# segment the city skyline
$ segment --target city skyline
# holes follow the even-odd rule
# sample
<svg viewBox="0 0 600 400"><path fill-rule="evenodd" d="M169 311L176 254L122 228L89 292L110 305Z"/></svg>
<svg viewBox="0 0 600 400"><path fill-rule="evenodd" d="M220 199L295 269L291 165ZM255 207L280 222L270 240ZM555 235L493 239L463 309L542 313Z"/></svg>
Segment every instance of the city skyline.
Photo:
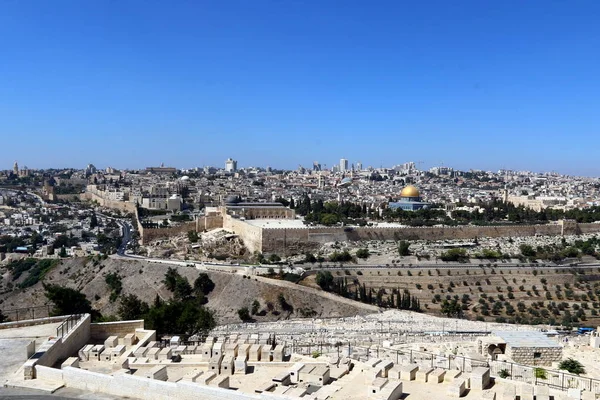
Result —
<svg viewBox="0 0 600 400"><path fill-rule="evenodd" d="M341 157L375 167L422 160L425 167L445 165L458 169L556 171L569 175L600 176L600 167L591 162L600 143L597 93L600 87L595 71L600 68L598 15L600 5L593 3L504 2L493 6L472 1L457 4L409 5L384 0L375 6L359 2L347 3L343 9L332 2L308 3L244 2L163 5L138 1L123 3L77 3L68 0L51 3L13 2L5 4L0 19L0 33L4 38L3 84L0 90L0 127L3 149L2 169L10 169L15 159L28 168L83 167L90 162L118 168L140 168L161 163L183 167L208 165L221 166L228 156L240 161L240 167L254 165L294 169L300 164L308 168L315 159L331 168Z"/></svg>

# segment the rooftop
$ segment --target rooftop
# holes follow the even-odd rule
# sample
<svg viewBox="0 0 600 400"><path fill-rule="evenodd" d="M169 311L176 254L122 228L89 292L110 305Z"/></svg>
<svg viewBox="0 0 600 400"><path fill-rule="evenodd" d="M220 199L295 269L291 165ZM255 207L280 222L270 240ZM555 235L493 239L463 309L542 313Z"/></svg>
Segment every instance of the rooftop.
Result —
<svg viewBox="0 0 600 400"><path fill-rule="evenodd" d="M494 331L493 334L501 338L509 345L514 348L527 347L532 347L557 348L562 346L542 333L534 331Z"/></svg>

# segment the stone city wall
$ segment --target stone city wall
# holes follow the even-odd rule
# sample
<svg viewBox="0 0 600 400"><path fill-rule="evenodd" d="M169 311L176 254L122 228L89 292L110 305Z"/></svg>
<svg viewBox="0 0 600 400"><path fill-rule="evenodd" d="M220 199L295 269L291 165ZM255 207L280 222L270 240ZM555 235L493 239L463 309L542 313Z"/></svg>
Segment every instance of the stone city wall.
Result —
<svg viewBox="0 0 600 400"><path fill-rule="evenodd" d="M210 216L203 216L198 218L196 222L196 231L199 232L207 231L223 227L223 215L212 215Z"/></svg>
<svg viewBox="0 0 600 400"><path fill-rule="evenodd" d="M533 236L537 235L552 236L563 234L563 226L559 224L545 224L541 225L482 226L434 227L344 227L322 228L272 228L262 230L262 247L258 250L267 253L295 254L318 249L323 243L341 241L396 240L433 240L472 239L484 237L490 237ZM564 234L574 234L600 232L600 224L578 224L574 223L564 225ZM232 230L244 239L245 229L236 230Z"/></svg>
<svg viewBox="0 0 600 400"><path fill-rule="evenodd" d="M154 229L150 228L143 228L138 218L138 228L140 235L141 243L146 244L154 240L166 238L174 236L196 230L196 221L187 222L178 226L167 228L158 228Z"/></svg>
<svg viewBox="0 0 600 400"><path fill-rule="evenodd" d="M223 220L223 228L236 234L237 234L251 253L258 251L263 251L263 234L265 230L259 227L250 224L244 221L226 215Z"/></svg>
<svg viewBox="0 0 600 400"><path fill-rule="evenodd" d="M100 206L115 209L125 212L129 212L134 213L137 208L135 203L122 201L117 201L106 199L94 193L88 191L80 195L81 200L97 201Z"/></svg>

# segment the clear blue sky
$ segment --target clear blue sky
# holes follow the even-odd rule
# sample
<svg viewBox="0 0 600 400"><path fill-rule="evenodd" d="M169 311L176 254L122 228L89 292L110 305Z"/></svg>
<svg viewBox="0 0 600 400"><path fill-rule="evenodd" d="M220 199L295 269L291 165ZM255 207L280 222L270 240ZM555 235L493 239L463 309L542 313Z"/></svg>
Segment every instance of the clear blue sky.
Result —
<svg viewBox="0 0 600 400"><path fill-rule="evenodd" d="M5 0L0 3L0 169L10 168L15 159L31 168L82 167L91 162L99 167L136 168L163 163L181 168L208 165L222 165L227 157L237 158L240 166L256 165L291 168L317 160L330 166L342 157L375 166L422 160L424 168L442 163L459 168L554 170L570 174L600 175L600 1L521 0L517 1L413 1L243 0L237 1Z"/></svg>

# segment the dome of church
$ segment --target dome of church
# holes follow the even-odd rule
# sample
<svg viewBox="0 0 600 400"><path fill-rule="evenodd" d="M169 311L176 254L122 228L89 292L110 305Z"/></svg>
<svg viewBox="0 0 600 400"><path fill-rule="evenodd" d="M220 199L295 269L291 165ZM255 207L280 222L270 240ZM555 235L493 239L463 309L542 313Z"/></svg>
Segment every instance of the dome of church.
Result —
<svg viewBox="0 0 600 400"><path fill-rule="evenodd" d="M408 185L402 189L401 194L400 192L400 197L420 197L420 193L418 189L414 186L412 185Z"/></svg>

